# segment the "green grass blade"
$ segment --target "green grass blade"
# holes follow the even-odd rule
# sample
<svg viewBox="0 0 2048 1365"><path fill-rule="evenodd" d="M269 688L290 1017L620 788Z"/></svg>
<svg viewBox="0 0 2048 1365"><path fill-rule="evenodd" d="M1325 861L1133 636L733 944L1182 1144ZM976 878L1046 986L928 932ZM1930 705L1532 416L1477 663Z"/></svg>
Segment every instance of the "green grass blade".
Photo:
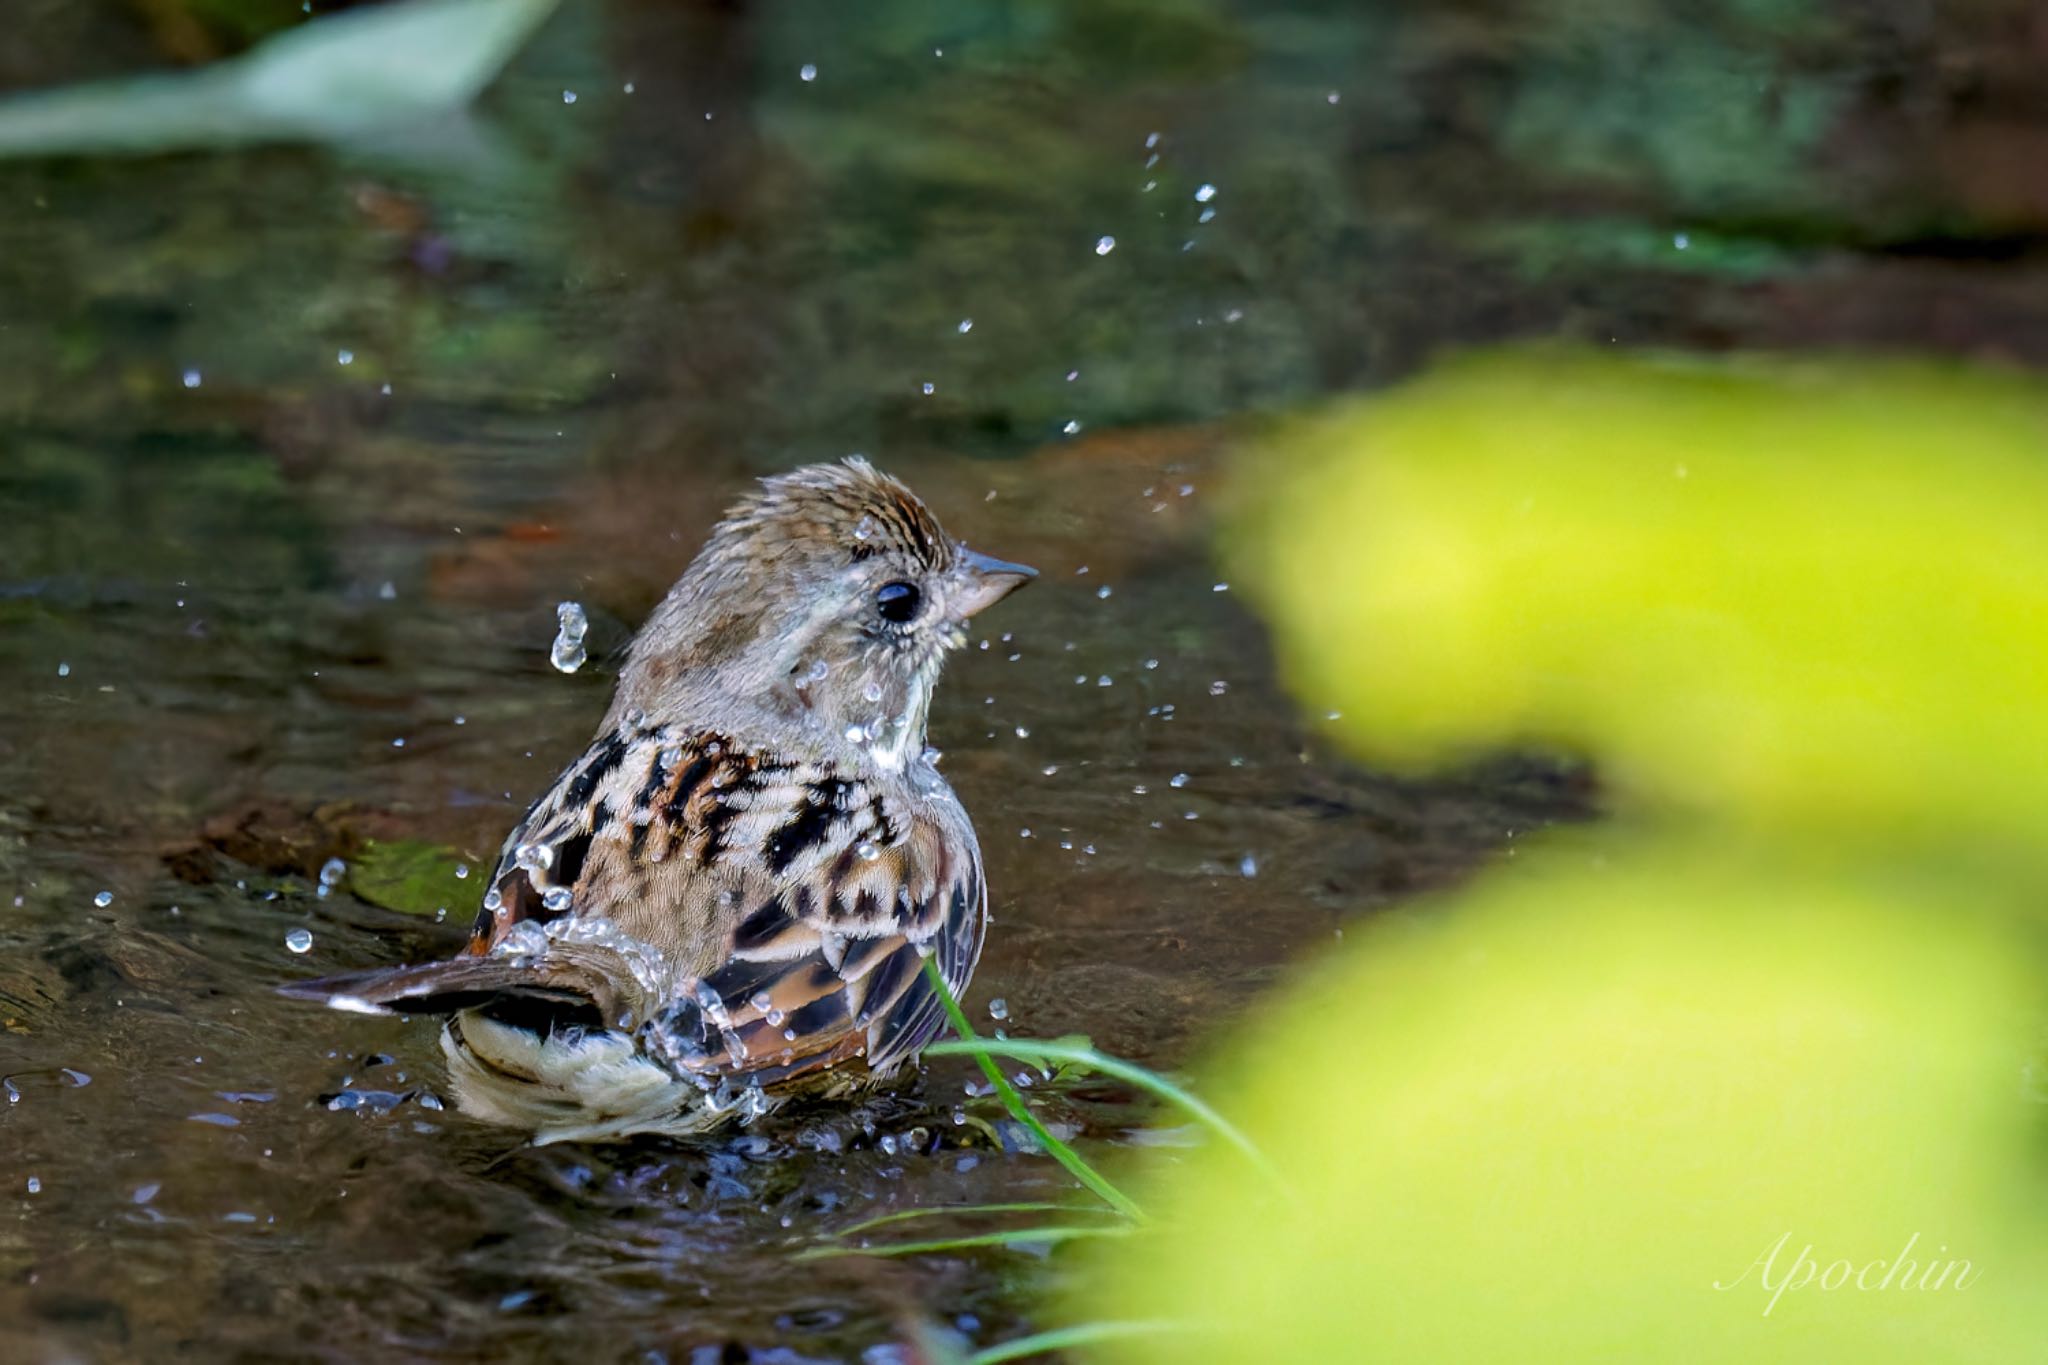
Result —
<svg viewBox="0 0 2048 1365"><path fill-rule="evenodd" d="M1081 1214L1097 1214L1110 1211L1092 1206L1079 1206L1050 1202L1015 1202L968 1205L938 1205L901 1210L867 1219L831 1233L832 1237L845 1238L873 1228L912 1220L949 1215L964 1217L1030 1212L1047 1212Z"/></svg>
<svg viewBox="0 0 2048 1365"><path fill-rule="evenodd" d="M1122 1080L1184 1110L1236 1149L1280 1189L1287 1184L1256 1145L1244 1133L1197 1096L1157 1073L1083 1045L1046 1041L975 1038L934 1044L925 1049L928 1055L1002 1056L1040 1065L1062 1062L1080 1063L1103 1074Z"/></svg>
<svg viewBox="0 0 2048 1365"><path fill-rule="evenodd" d="M1097 1196L1130 1218L1141 1221L1144 1216L1140 1207L1065 1143L1053 1135L1028 1107L988 1054L976 1054L976 1061L1013 1117L1031 1131L1047 1152ZM970 1042L980 1041L939 970L935 958L927 957L923 964L926 975L960 1039Z"/></svg>
<svg viewBox="0 0 2048 1365"><path fill-rule="evenodd" d="M1076 1240L1130 1235L1135 1229L1128 1222L1096 1225L1058 1225L1031 1227L958 1237L886 1244L868 1247L828 1246L810 1248L796 1254L795 1260L815 1260L859 1255L897 1257L987 1247L1004 1247L1025 1244L1052 1244Z"/></svg>
<svg viewBox="0 0 2048 1365"><path fill-rule="evenodd" d="M1180 1324L1169 1321L1107 1321L1082 1324L1040 1332L981 1350L968 1357L965 1365L992 1365L1105 1341L1170 1332L1180 1330Z"/></svg>

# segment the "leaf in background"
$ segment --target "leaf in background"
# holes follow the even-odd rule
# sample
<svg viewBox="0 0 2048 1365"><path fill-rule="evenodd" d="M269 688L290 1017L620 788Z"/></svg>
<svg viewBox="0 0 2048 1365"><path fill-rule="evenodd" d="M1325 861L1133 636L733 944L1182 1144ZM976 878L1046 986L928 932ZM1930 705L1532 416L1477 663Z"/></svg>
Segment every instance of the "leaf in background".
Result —
<svg viewBox="0 0 2048 1365"><path fill-rule="evenodd" d="M1144 1199L1160 1230L1103 1255L1074 1312L1201 1320L1201 1334L1106 1349L1111 1360L1896 1361L2024 1358L2048 1322L2037 1288L2048 1268L2048 1184L2029 1074L2042 1034L2040 904L2048 605L2048 397L2023 380L1924 364L1636 358L1542 351L1471 358L1286 435L1235 548L1303 690L1343 709L1341 732L1376 760L1418 766L1532 740L1587 753L1611 779L1618 820L1523 846L1472 888L1358 934L1301 989L1240 1028L1203 1089L1304 1195L1299 1208L1261 1199L1218 1145L1158 1168Z"/></svg>
<svg viewBox="0 0 2048 1365"><path fill-rule="evenodd" d="M1133 1317L1197 1321L1200 1332L1102 1348L1101 1360L1181 1365L1251 1361L1818 1362L1888 1365L2029 1358L2048 1319L2038 1288L2048 1269L2048 1179L2040 1157L2040 1108L2019 1083L2039 1019L2038 957L2028 929L1956 888L1900 887L1887 877L1703 840L1616 852L1604 836L1573 835L1423 916L1378 921L1296 992L1252 1020L1202 1087L1304 1194L1299 1207L1262 1196L1234 1152L1216 1143L1158 1164L1142 1195L1158 1226L1103 1252L1078 1280L1072 1321ZM1971 1263L1964 1286L1920 1287L1934 1266ZM1775 1267L1756 1266L1784 1238Z"/></svg>
<svg viewBox="0 0 2048 1365"><path fill-rule="evenodd" d="M461 109L482 90L555 7L559 0L403 0L308 22L265 41L242 56L186 74L144 76L21 95L0 103L0 156L158 152L180 148L229 146L256 142L350 138Z"/></svg>
<svg viewBox="0 0 2048 1365"><path fill-rule="evenodd" d="M1960 840L2034 860L2048 831L2048 722L2040 682L2048 673L2048 391L2021 378L1934 364L1750 358L1736 362L1542 351L1474 356L1278 437L1284 462L1237 540L1237 562L1277 622L1282 659L1300 690L1345 714L1344 736L1374 761L1414 768L1532 741L1596 755L1618 801L1824 835L1879 849Z"/></svg>
<svg viewBox="0 0 2048 1365"><path fill-rule="evenodd" d="M444 908L459 916L465 914L478 894L476 881L458 878L456 869L465 863L453 850L417 841L370 842L351 864L348 873L348 890L364 901L400 913L429 916Z"/></svg>

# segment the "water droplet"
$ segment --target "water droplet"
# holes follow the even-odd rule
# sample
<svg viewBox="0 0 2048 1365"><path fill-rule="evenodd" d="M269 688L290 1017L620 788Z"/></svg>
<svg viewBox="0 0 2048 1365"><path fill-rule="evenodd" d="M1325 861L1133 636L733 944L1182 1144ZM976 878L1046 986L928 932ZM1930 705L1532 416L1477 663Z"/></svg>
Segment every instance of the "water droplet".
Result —
<svg viewBox="0 0 2048 1365"><path fill-rule="evenodd" d="M544 927L535 920L527 919L514 924L490 949L493 957L528 959L539 957L546 952L551 941Z"/></svg>
<svg viewBox="0 0 2048 1365"><path fill-rule="evenodd" d="M587 661L587 652L582 643L557 637L550 650L550 662L559 672L574 673Z"/></svg>
<svg viewBox="0 0 2048 1365"><path fill-rule="evenodd" d="M1198 216L1198 223L1207 223L1212 221L1216 215L1216 209L1213 207L1205 207Z"/></svg>
<svg viewBox="0 0 2048 1365"><path fill-rule="evenodd" d="M1108 687L1113 686L1113 679L1110 675L1104 674L1097 679L1097 685L1100 687Z"/></svg>
<svg viewBox="0 0 2048 1365"><path fill-rule="evenodd" d="M807 83L815 81L818 74L818 69L815 64L807 63L800 67L799 74L801 80Z"/></svg>
<svg viewBox="0 0 2048 1365"><path fill-rule="evenodd" d="M870 703L879 703L882 698L882 689L878 683L870 681L863 687L863 698Z"/></svg>
<svg viewBox="0 0 2048 1365"><path fill-rule="evenodd" d="M332 887L340 884L347 876L347 865L340 857L327 859L319 870L318 879L321 886Z"/></svg>
<svg viewBox="0 0 2048 1365"><path fill-rule="evenodd" d="M571 90L564 90L562 93L562 100L565 105L572 105L577 102L577 93Z"/></svg>
<svg viewBox="0 0 2048 1365"><path fill-rule="evenodd" d="M1185 787L1189 780L1189 774L1181 772L1173 775L1169 782L1170 786L1177 789Z"/></svg>
<svg viewBox="0 0 2048 1365"><path fill-rule="evenodd" d="M515 848L515 864L528 872L543 872L550 868L553 862L553 854L551 846L543 843L524 843Z"/></svg>
<svg viewBox="0 0 2048 1365"><path fill-rule="evenodd" d="M32 1175L27 1177L25 1184L27 1193L32 1195L37 1194L42 1190L42 1184L39 1177Z"/></svg>
<svg viewBox="0 0 2048 1365"><path fill-rule="evenodd" d="M286 947L294 954L304 954L313 947L314 937L310 930L300 927L289 930L284 939Z"/></svg>
<svg viewBox="0 0 2048 1365"><path fill-rule="evenodd" d="M1674 235L1673 240L1673 244L1676 249L1682 251L1688 249L1689 245L1689 235L1681 232Z"/></svg>
<svg viewBox="0 0 2048 1365"><path fill-rule="evenodd" d="M935 384L927 381L922 384L922 391L924 395L929 396L935 393Z"/></svg>
<svg viewBox="0 0 2048 1365"><path fill-rule="evenodd" d="M353 351L346 349L342 349L337 352L337 364L345 366L352 364L355 357Z"/></svg>
<svg viewBox="0 0 2048 1365"><path fill-rule="evenodd" d="M195 368L184 371L182 377L183 388L195 389L201 386L203 379L201 371Z"/></svg>
<svg viewBox="0 0 2048 1365"><path fill-rule="evenodd" d="M503 902L502 896L499 890L492 888L483 899L482 906L485 911L494 913L501 909Z"/></svg>
<svg viewBox="0 0 2048 1365"><path fill-rule="evenodd" d="M557 605L558 633L551 648L550 659L553 666L561 672L572 673L578 670L588 658L584 643L587 632L587 620L583 608L575 601L564 601Z"/></svg>
<svg viewBox="0 0 2048 1365"><path fill-rule="evenodd" d="M1077 434L1082 430L1082 423L1077 419L1069 419L1061 428L1063 433L1070 436Z"/></svg>
<svg viewBox="0 0 2048 1365"><path fill-rule="evenodd" d="M866 743L869 738L868 731L860 724L848 725L844 733L846 739L849 743L858 744Z"/></svg>
<svg viewBox="0 0 2048 1365"><path fill-rule="evenodd" d="M872 863L880 858L880 849L874 842L862 839L856 846L855 852L860 861Z"/></svg>
<svg viewBox="0 0 2048 1365"><path fill-rule="evenodd" d="M112 892L108 890L102 890L95 895L93 899L95 906L102 908L108 907L113 901L114 897Z"/></svg>
<svg viewBox="0 0 2048 1365"><path fill-rule="evenodd" d="M1254 855L1247 854L1240 860L1239 869L1241 875L1246 878L1252 878L1256 876L1258 871L1258 864Z"/></svg>
<svg viewBox="0 0 2048 1365"><path fill-rule="evenodd" d="M974 324L971 318L961 319L958 325L957 329L960 334L968 334L972 329Z"/></svg>
<svg viewBox="0 0 2048 1365"><path fill-rule="evenodd" d="M57 670L57 676L62 677L68 677L70 673L70 665L66 662L60 661Z"/></svg>
<svg viewBox="0 0 2048 1365"><path fill-rule="evenodd" d="M570 908L572 901L572 893L568 887L555 887L548 890L542 897L542 903L545 909L553 913L565 912Z"/></svg>
<svg viewBox="0 0 2048 1365"><path fill-rule="evenodd" d="M990 1016L997 1020L1006 1020L1009 1016L1009 1010L1006 999L998 996L989 1002L988 1009Z"/></svg>
<svg viewBox="0 0 2048 1365"><path fill-rule="evenodd" d="M1217 680L1211 683L1208 690L1211 696L1223 696L1228 690L1227 681Z"/></svg>
<svg viewBox="0 0 2048 1365"><path fill-rule="evenodd" d="M1108 235L1100 236L1095 245L1095 253L1099 256L1106 256L1116 247L1116 240L1114 236Z"/></svg>
<svg viewBox="0 0 2048 1365"><path fill-rule="evenodd" d="M465 864L457 864L454 870L455 877L459 880L463 880L469 877L471 869Z"/></svg>
<svg viewBox="0 0 2048 1365"><path fill-rule="evenodd" d="M1105 585L1097 590L1096 596L1100 599L1108 599L1112 594L1112 587Z"/></svg>
<svg viewBox="0 0 2048 1365"><path fill-rule="evenodd" d="M1195 201L1202 203L1208 203L1217 195L1216 185L1205 183L1194 192Z"/></svg>

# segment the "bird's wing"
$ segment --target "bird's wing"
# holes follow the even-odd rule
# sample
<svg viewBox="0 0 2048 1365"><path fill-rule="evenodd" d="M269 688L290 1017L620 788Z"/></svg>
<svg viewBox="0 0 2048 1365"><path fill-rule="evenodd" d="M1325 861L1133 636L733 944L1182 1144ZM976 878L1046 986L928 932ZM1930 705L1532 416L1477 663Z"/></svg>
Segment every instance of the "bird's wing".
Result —
<svg viewBox="0 0 2048 1365"><path fill-rule="evenodd" d="M963 991L981 950L987 900L978 849L964 811L944 787L924 796L812 762L787 759L711 735L652 730L602 741L567 771L508 841L469 951L486 954L524 923L571 918L575 938L603 942L608 934L648 946L667 976L658 993L672 1002L650 1026L648 1044L680 1068L774 1084L855 1059L880 1072L913 1055L943 1027L943 1009L922 972L923 957L936 953L943 979Z"/></svg>

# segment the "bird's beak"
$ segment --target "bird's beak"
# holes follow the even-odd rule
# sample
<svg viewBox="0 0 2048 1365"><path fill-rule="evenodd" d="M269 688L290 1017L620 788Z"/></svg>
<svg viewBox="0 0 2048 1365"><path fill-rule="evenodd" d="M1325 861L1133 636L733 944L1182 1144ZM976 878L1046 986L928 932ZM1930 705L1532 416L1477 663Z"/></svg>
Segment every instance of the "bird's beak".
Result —
<svg viewBox="0 0 2048 1365"><path fill-rule="evenodd" d="M971 617L991 606L1036 577L1038 571L1025 565L1004 561L962 547L960 572L963 584L953 597L953 608L962 619Z"/></svg>

